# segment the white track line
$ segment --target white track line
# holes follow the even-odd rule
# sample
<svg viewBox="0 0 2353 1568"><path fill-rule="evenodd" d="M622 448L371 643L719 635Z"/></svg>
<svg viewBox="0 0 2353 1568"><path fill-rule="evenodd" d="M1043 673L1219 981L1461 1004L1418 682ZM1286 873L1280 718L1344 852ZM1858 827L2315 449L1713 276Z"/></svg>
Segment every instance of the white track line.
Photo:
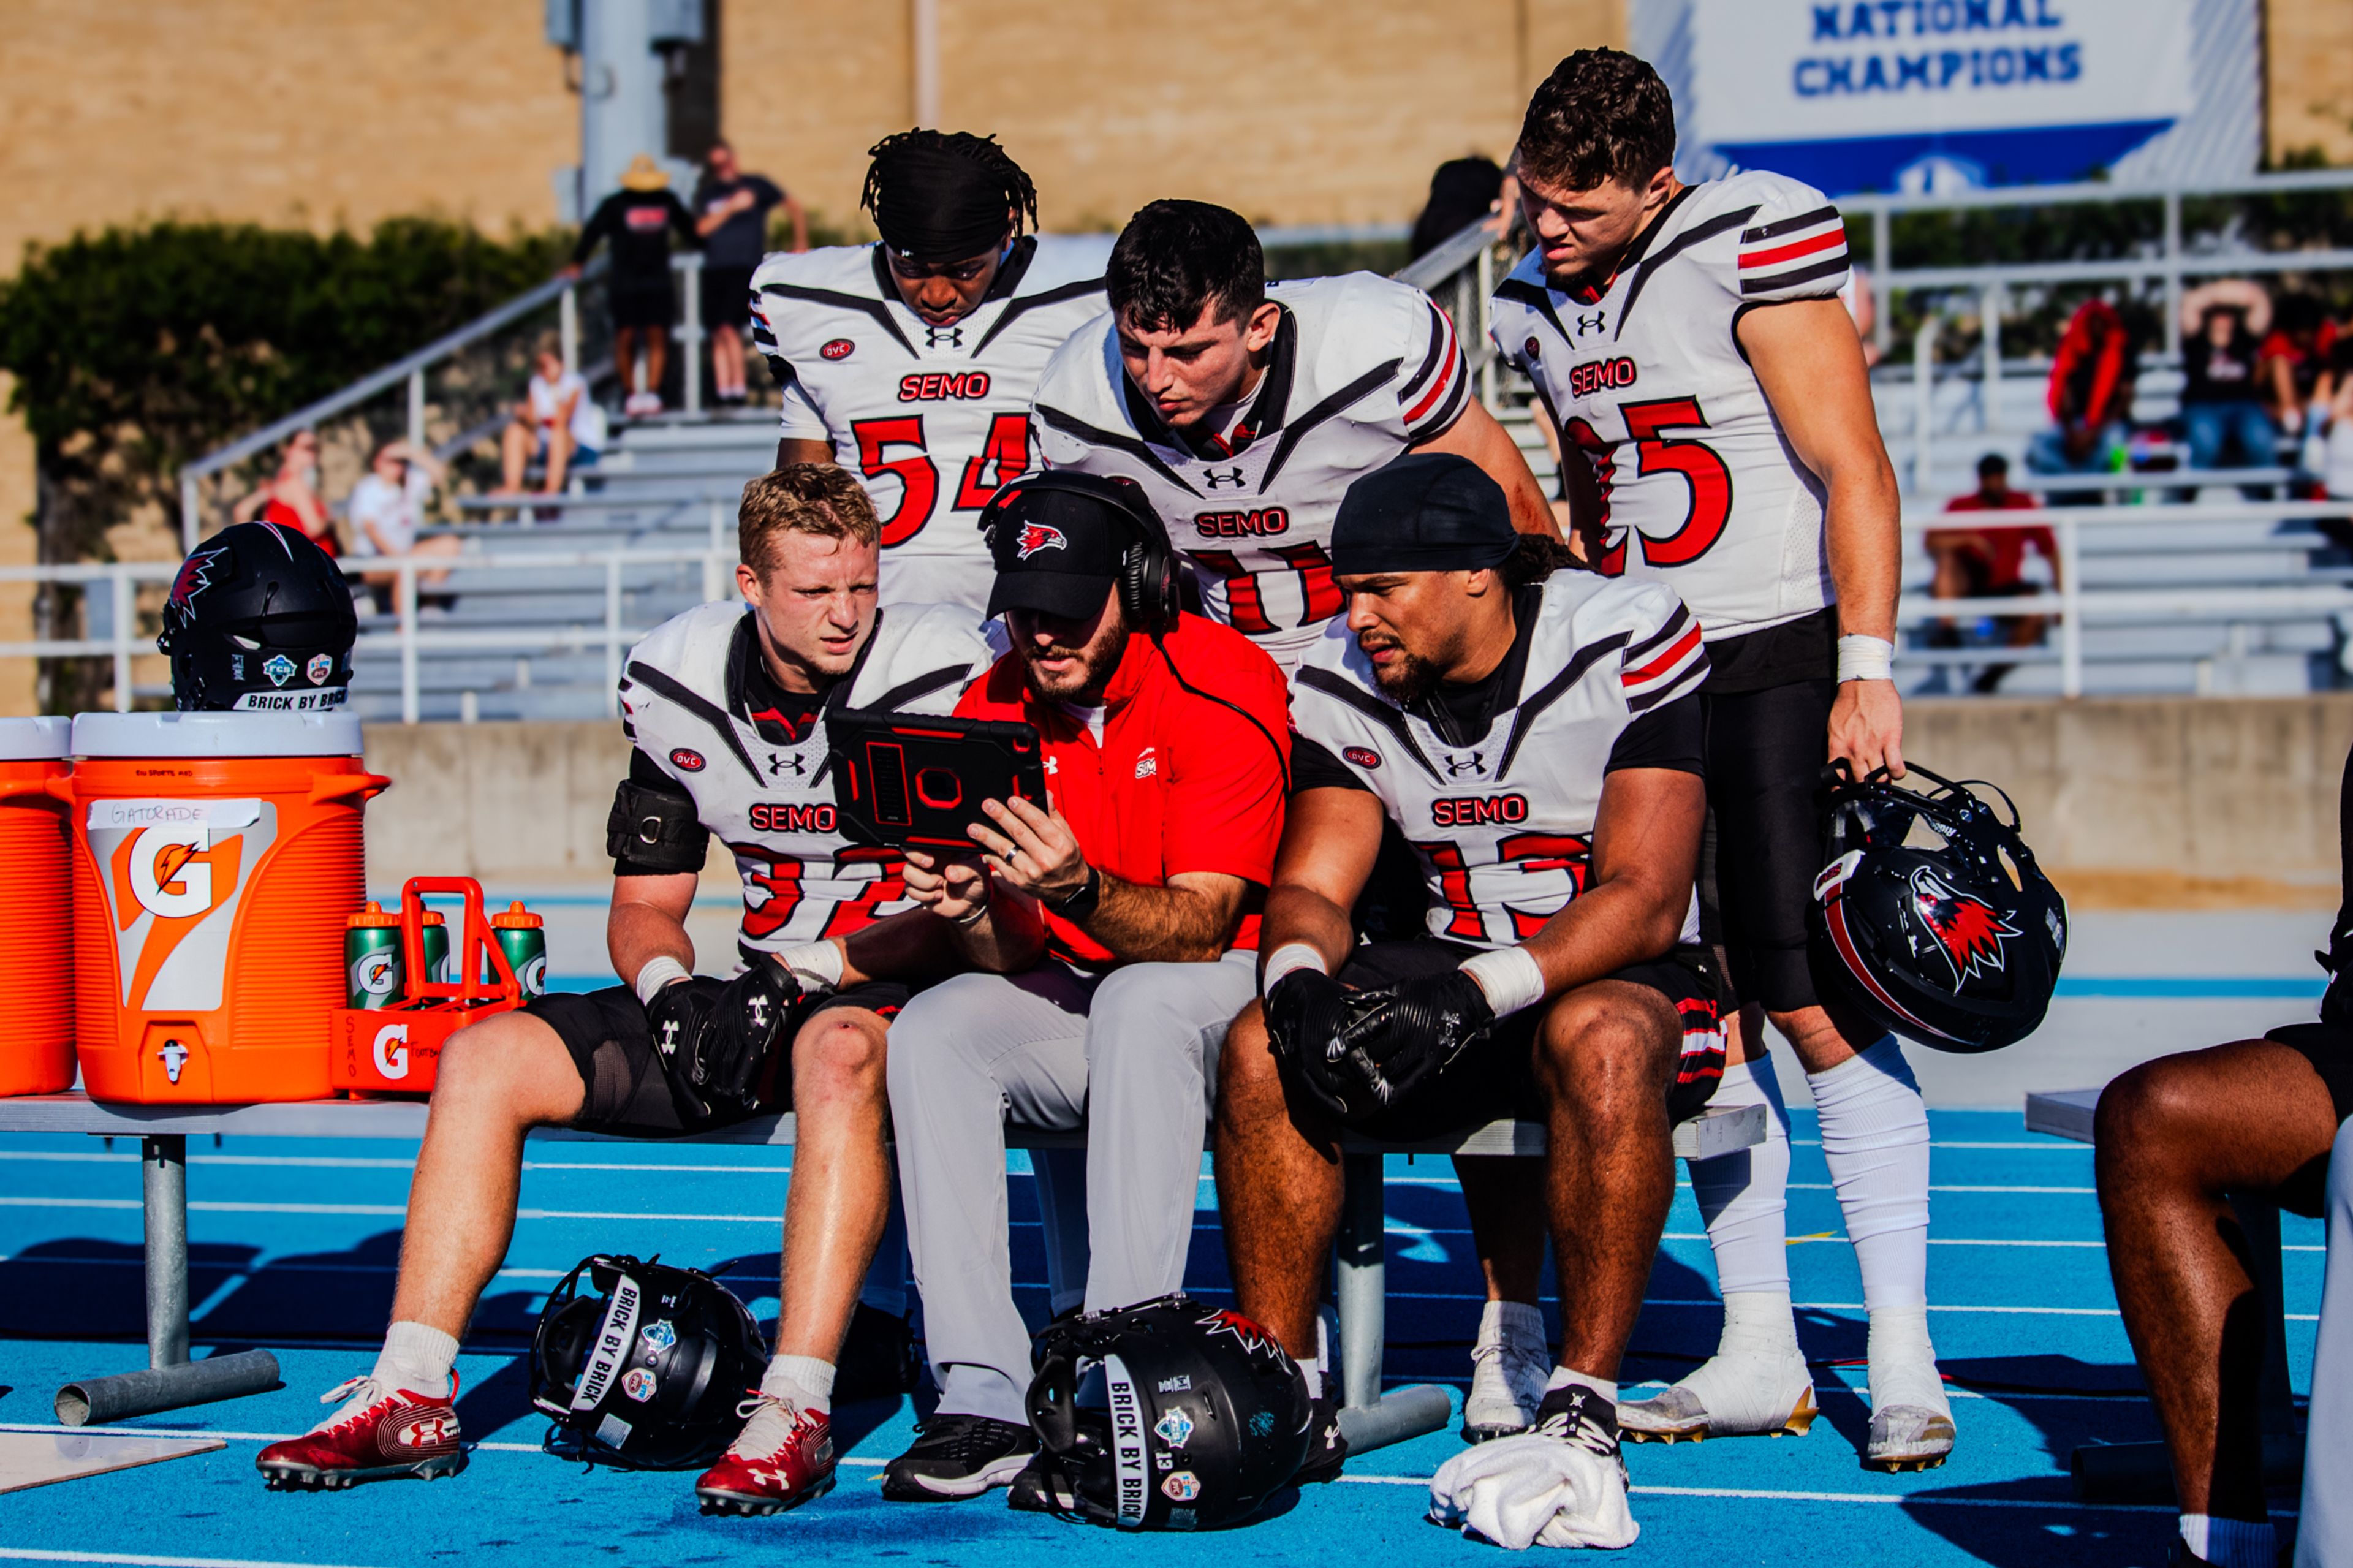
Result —
<svg viewBox="0 0 2353 1568"><path fill-rule="evenodd" d="M2125 1505L2093 1503L2066 1498L2045 1500L1963 1497L1928 1493L1855 1493L1757 1489L1679 1487L1635 1485L1627 1488L1630 1494L1666 1497L1873 1504L1887 1506L1947 1506L2024 1510L2173 1514L2172 1505ZM1431 1482L1429 1477L1342 1474L1340 1480L1358 1484L1427 1488ZM2291 1510L2274 1517L2296 1517Z"/></svg>
<svg viewBox="0 0 2353 1568"><path fill-rule="evenodd" d="M122 1565L126 1568L342 1568L342 1565L283 1563L266 1560L234 1559L0 1547L0 1560Z"/></svg>

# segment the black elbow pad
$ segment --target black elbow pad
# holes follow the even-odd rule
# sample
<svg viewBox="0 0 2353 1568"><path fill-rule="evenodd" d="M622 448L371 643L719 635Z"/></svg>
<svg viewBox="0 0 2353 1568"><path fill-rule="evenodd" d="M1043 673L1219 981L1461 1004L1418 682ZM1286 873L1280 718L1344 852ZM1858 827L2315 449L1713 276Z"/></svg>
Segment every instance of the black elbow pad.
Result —
<svg viewBox="0 0 2353 1568"><path fill-rule="evenodd" d="M619 784L607 823L607 852L617 863L642 874L700 872L705 862L709 836L691 798L625 780Z"/></svg>

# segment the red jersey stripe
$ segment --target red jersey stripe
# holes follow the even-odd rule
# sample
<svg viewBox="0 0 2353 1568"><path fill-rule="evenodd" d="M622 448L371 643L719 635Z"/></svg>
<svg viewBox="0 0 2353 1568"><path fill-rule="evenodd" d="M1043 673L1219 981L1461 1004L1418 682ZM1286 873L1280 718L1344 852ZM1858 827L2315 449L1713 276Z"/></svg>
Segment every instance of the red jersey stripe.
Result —
<svg viewBox="0 0 2353 1568"><path fill-rule="evenodd" d="M1642 685L1668 672L1691 655L1702 641L1702 628L1694 623L1684 636L1649 663L1639 668L1621 671L1621 681L1628 686Z"/></svg>
<svg viewBox="0 0 2353 1568"><path fill-rule="evenodd" d="M1741 252L1737 265L1743 268L1772 265L1845 246L1845 234L1842 226L1827 229L1820 234L1766 249Z"/></svg>

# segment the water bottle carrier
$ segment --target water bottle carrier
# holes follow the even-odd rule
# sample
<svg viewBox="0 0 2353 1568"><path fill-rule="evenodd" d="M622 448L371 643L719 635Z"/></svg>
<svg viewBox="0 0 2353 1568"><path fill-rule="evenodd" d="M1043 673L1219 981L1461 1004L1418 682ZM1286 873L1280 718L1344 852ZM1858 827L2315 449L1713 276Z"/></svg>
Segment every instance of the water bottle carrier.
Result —
<svg viewBox="0 0 2353 1568"><path fill-rule="evenodd" d="M424 894L459 894L463 900L462 923L451 954L456 979L409 981L400 1001L378 1009L335 1008L331 1022L330 1081L333 1089L354 1097L427 1094L432 1091L444 1043L459 1029L524 1005L523 988L487 918L480 883L470 878L411 878L403 886L401 902L403 974L424 977Z"/></svg>

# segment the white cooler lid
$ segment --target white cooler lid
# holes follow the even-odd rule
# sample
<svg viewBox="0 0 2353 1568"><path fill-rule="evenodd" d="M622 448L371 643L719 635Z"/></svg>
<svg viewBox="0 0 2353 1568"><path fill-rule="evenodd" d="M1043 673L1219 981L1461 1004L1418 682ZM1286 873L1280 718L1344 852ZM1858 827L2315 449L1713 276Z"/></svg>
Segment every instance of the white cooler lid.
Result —
<svg viewBox="0 0 2353 1568"><path fill-rule="evenodd" d="M62 759L70 755L71 718L60 716L0 718L0 761L21 761Z"/></svg>
<svg viewBox="0 0 2353 1568"><path fill-rule="evenodd" d="M348 713L165 712L85 712L72 721L71 747L74 756L144 758L355 756L362 754L362 730L357 715Z"/></svg>

